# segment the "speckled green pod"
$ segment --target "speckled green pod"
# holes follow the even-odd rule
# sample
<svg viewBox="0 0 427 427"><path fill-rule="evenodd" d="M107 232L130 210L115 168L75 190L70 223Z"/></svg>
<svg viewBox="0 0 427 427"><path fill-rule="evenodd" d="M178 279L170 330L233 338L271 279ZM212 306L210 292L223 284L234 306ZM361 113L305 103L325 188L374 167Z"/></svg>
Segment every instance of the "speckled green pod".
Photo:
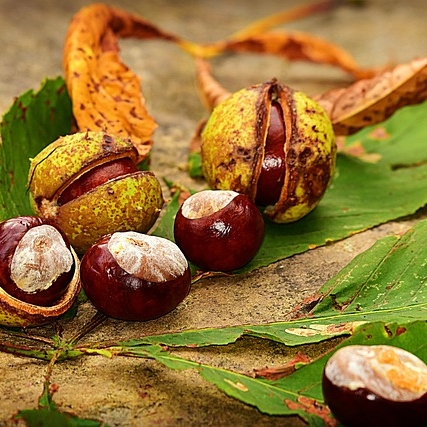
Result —
<svg viewBox="0 0 427 427"><path fill-rule="evenodd" d="M265 156L272 104L279 103L282 112L284 133L283 140L283 155L285 166L280 196L270 205L265 206L264 214L275 222L283 223L295 221L306 215L317 206L324 194L333 176L336 156L336 145L331 121L322 107L305 94L280 84L275 79L268 82L243 89L233 94L214 109L201 134L201 149L203 173L210 187L216 189L233 190L247 195L256 201L259 182Z"/></svg>
<svg viewBox="0 0 427 427"><path fill-rule="evenodd" d="M99 167L124 159L129 159L136 164L138 156L137 150L129 140L111 136L103 132L82 132L60 138L41 151L31 162L28 184L32 206L36 214L42 217L51 219L61 227L78 253L83 253L103 235L117 231L133 230L145 233L150 229L158 217L164 202L160 184L152 172L138 171L114 177L71 200L62 203L61 198L71 185Z"/></svg>

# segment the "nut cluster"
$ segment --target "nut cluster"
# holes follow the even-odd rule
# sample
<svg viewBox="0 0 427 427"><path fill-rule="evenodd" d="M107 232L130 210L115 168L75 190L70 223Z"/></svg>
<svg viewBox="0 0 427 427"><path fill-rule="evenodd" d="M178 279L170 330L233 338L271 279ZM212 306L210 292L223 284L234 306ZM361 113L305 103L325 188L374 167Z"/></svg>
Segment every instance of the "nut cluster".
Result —
<svg viewBox="0 0 427 427"><path fill-rule="evenodd" d="M264 215L276 222L288 222L300 219L316 207L333 177L336 150L331 123L321 107L304 94L273 81L241 90L228 98L213 111L201 135L202 167L208 183L212 189L194 194L183 203L176 216L174 226L175 243L146 234L157 220L164 202L160 183L152 173L138 170L138 153L131 141L102 132L82 132L60 138L43 149L31 162L28 180L31 204L37 217L19 218L4 222L0 227L0 270L2 274L0 304L0 321L4 324L31 325L40 323L60 314L71 305L77 295L81 283L87 295L97 309L112 317L127 320L147 321L172 311L188 295L191 284L190 261L203 270L228 272L239 269L249 263L259 251L264 237L264 220L258 206L264 206ZM28 306L44 314L39 318L27 318ZM16 313L15 301L25 314ZM74 250L83 256L81 266Z"/></svg>
<svg viewBox="0 0 427 427"><path fill-rule="evenodd" d="M0 224L0 324L12 326L35 326L55 319L71 307L82 285L95 306L108 315L128 320L148 320L162 315L174 309L189 293L191 276L187 260L175 244L146 234L157 219L164 202L160 183L151 172L140 171L137 165L138 153L130 141L101 132L84 132L62 137L45 148L31 162L28 181L31 203L37 216L12 218ZM94 283L95 271L106 275ZM84 256L81 263L74 250ZM112 242L104 246L105 239Z"/></svg>

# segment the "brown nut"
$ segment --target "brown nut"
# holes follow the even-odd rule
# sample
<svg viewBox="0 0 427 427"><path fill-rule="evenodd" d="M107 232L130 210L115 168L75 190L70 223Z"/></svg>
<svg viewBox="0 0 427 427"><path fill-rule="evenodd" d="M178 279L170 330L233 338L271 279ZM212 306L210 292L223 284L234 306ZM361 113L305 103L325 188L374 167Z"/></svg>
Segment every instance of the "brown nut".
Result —
<svg viewBox="0 0 427 427"><path fill-rule="evenodd" d="M8 326L34 326L49 322L67 311L75 300L80 290L79 259L70 245L66 236L58 227L38 217L16 217L0 223L0 324Z"/></svg>
<svg viewBox="0 0 427 427"><path fill-rule="evenodd" d="M313 100L303 93L272 80L268 82L241 90L233 94L214 109L201 134L201 151L203 172L210 188L225 190L233 190L247 195L259 205L266 206L265 211L266 216L278 223L296 221L309 213L317 206L324 194L334 174L336 151L335 139L331 122L325 111Z"/></svg>
<svg viewBox="0 0 427 427"><path fill-rule="evenodd" d="M176 214L174 225L174 235L175 241L188 260L205 270L216 271L230 271L238 269L250 262L256 255L262 243L264 236L264 220L259 210L247 196L233 191L219 190L205 190L194 194L187 198Z"/></svg>
<svg viewBox="0 0 427 427"><path fill-rule="evenodd" d="M323 372L322 387L325 401L336 418L345 426L352 427L364 426L369 427L383 426L392 427L409 426L413 427L426 425L427 419L427 365L415 355L403 349L387 345L349 345L336 351L328 361Z"/></svg>
<svg viewBox="0 0 427 427"><path fill-rule="evenodd" d="M129 231L127 232L118 232L103 237L90 248L82 258L81 267L81 278L83 288L88 298L98 310L109 316L123 320L146 321L158 318L172 311L183 301L190 291L191 283L191 274L188 262L176 244L165 238Z"/></svg>
<svg viewBox="0 0 427 427"><path fill-rule="evenodd" d="M150 229L158 217L163 204L163 198L160 184L153 173L138 170L137 166L138 152L130 141L101 132L83 132L60 138L45 148L32 160L29 175L29 188L33 210L41 217L50 219L61 227L78 253L82 253L103 235L117 231L133 230L145 233Z"/></svg>

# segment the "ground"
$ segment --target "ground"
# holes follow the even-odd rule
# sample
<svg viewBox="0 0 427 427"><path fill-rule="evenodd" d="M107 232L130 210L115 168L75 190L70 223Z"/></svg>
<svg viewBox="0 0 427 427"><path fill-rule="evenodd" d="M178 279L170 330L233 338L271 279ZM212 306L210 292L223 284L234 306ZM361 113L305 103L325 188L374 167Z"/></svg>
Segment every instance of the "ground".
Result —
<svg viewBox="0 0 427 427"><path fill-rule="evenodd" d="M112 426L128 427L133 426L304 426L298 418L270 417L225 395L192 371L171 371L151 360L120 358L85 357L57 364L52 379L59 387L54 399L62 409L71 411L81 417L100 419ZM403 232L413 223L414 218L408 218L372 229L337 243L286 259L245 275L205 279L196 283L187 299L173 312L158 320L141 324L108 320L86 338L91 340L120 339L195 328L264 323L285 320L290 309L310 295L358 254L384 235ZM152 157L152 169L157 174L193 187L202 185L188 177L185 171L189 142L199 120L207 115L195 89L193 60L174 45L158 41L123 40L120 45L124 62L141 77L147 107L158 123ZM426 54L427 29L425 22L427 7L424 0L410 0L392 3L387 0L349 2L336 10L289 24L283 28L310 32L331 40L349 51L363 67L380 66L407 61ZM91 2L80 0L73 1L37 0L29 2L0 0L0 114L6 112L14 97L31 88L38 89L43 78L62 75L61 61L62 47L67 27L74 13ZM135 2L128 0L118 0L110 3L143 16L162 28L193 41L214 41L233 33L255 20L303 2L265 0L261 1L196 0ZM313 96L333 87L349 85L350 78L342 72L324 66L286 62L276 58L253 55L227 55L213 61L215 75L230 92L274 77ZM11 425L11 416L20 409L36 407L46 372L46 363L0 353L1 379L0 425ZM244 339L232 346L184 351L195 360L247 373L256 368L279 365L290 359L297 350L267 341ZM80 307L76 318L65 324L64 334L71 334L85 323L95 312L89 302ZM332 342L303 349L313 356L328 350Z"/></svg>

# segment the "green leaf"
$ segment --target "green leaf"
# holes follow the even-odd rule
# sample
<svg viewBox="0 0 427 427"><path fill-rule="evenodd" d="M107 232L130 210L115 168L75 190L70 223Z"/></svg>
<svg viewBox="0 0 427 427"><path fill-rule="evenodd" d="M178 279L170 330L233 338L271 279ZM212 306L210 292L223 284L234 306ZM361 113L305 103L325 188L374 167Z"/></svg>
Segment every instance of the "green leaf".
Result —
<svg viewBox="0 0 427 427"><path fill-rule="evenodd" d="M324 295L322 300L313 311L314 315L322 316L334 314L343 315L347 313L353 313L368 316L377 310L386 314L398 311L408 311L412 308L422 312L426 310L427 300L427 252L425 242L425 238L427 231L427 221L423 219L401 237L395 236L389 236L379 241L369 250L361 254L352 262L322 287L321 291Z"/></svg>
<svg viewBox="0 0 427 427"><path fill-rule="evenodd" d="M157 226L152 234L157 236L166 238L174 242L174 230L173 232L175 216L179 208L179 191L177 191L167 205L165 210Z"/></svg>
<svg viewBox="0 0 427 427"><path fill-rule="evenodd" d="M18 412L16 419L24 419L28 427L57 427L55 426L71 427L75 425L71 420L59 411L53 411L45 409L38 410L23 410Z"/></svg>
<svg viewBox="0 0 427 427"><path fill-rule="evenodd" d="M15 417L16 420L23 419L28 427L105 427L109 427L104 423L99 421L87 419L82 419L75 416L74 415L56 410L42 409L35 410L21 410Z"/></svg>
<svg viewBox="0 0 427 427"><path fill-rule="evenodd" d="M124 347L121 354L134 357L151 358L171 369L181 370L188 369L196 369L204 379L214 384L227 394L248 404L255 406L263 412L270 414L281 415L298 415L309 422L313 422L312 425L316 425L315 416L306 411L284 404L287 400L294 401L298 400L298 395L295 391L290 389L278 388L272 383L265 380L252 378L245 375L212 366L191 361L172 354L159 346L153 345L146 346ZM115 347L114 351L119 350Z"/></svg>
<svg viewBox="0 0 427 427"><path fill-rule="evenodd" d="M57 410L57 406L55 402L53 401L52 394L50 390L50 385L49 381L45 381L44 385L43 392L39 399L39 409L41 409L49 411Z"/></svg>
<svg viewBox="0 0 427 427"><path fill-rule="evenodd" d="M246 375L185 359L174 355L160 346L152 345L137 346L131 347L124 346L122 350L114 349L115 353L135 357L152 358L171 369L196 369L204 379L214 384L228 395L248 404L256 407L262 412L272 415L298 415L312 426L319 426L330 425L331 414L324 403L321 384L322 375L325 364L332 352L325 355L315 361L302 367L289 376L274 381L261 378L253 378ZM343 346L359 344L366 345L383 344L397 346L415 354L427 363L427 343L424 338L427 333L427 323L423 321L416 321L402 324L397 322L380 322L368 323L357 328L353 336L349 338L339 345L337 349Z"/></svg>
<svg viewBox="0 0 427 427"><path fill-rule="evenodd" d="M214 384L228 395L248 404L256 407L262 412L272 415L298 415L312 426L323 425L332 417L324 404L321 386L322 373L326 362L332 353L327 354L314 362L302 367L289 376L273 381L260 378L254 378L238 373L184 359L154 345L148 346L128 348L124 349L126 355L152 358L172 369L196 369L204 379ZM393 322L389 323L377 322L366 324L358 328L353 336L342 343L337 348L348 345L363 344L371 345L378 344L385 344L400 347L415 354L427 363L427 343L423 338L427 333L427 324L424 320L404 324Z"/></svg>
<svg viewBox="0 0 427 427"><path fill-rule="evenodd" d="M426 136L427 132L423 122L427 108L426 101L425 103L416 106L400 108L389 120L373 126L367 127L346 139L346 146L348 148L362 144L368 157L373 154L373 159L378 163L391 167L392 170L404 167L413 167L426 162L427 158L425 147Z"/></svg>
<svg viewBox="0 0 427 427"><path fill-rule="evenodd" d="M42 394L39 399L38 405L38 409L27 409L19 411L14 418L17 420L24 419L28 427L56 427L60 426L67 427L108 427L104 423L94 420L80 418L70 413L60 411L57 404L53 401L53 394L56 390L51 388L50 381L46 379L44 385Z"/></svg>
<svg viewBox="0 0 427 427"><path fill-rule="evenodd" d="M29 166L29 159L35 156L40 150L60 136L70 133L72 120L71 103L62 78L58 77L54 80L46 80L39 91L35 94L31 89L16 99L10 109L3 117L0 129L2 141L0 148L0 221L15 216L32 214L27 191L27 185Z"/></svg>
<svg viewBox="0 0 427 427"><path fill-rule="evenodd" d="M201 156L199 152L191 152L188 157L188 169L190 177L195 178L199 178L203 177L202 166Z"/></svg>
<svg viewBox="0 0 427 427"><path fill-rule="evenodd" d="M336 175L331 186L317 208L305 218L290 224L276 224L266 219L266 232L264 242L253 261L237 272L246 272L330 242L337 241L380 224L414 213L427 203L427 192L425 188L427 180L427 152L426 147L427 129L424 125L424 119L427 113L427 102L419 105L402 108L389 119L376 127L367 128L348 139L347 144L356 144L362 146L368 155L376 154L379 160L375 163L370 163L356 157L343 154L338 154ZM172 230L173 211L160 222L159 235L165 230Z"/></svg>
<svg viewBox="0 0 427 427"><path fill-rule="evenodd" d="M267 380L251 378L245 375L223 370L217 368L204 366L200 371L201 376L206 380L214 384L228 395L257 408L262 412L271 415L297 415L307 422L311 425L325 425L321 420L315 419L320 416L310 412L310 407L298 407L298 399L305 395L299 393L298 388L284 387L277 387L275 383ZM326 410L324 415L325 419L330 418L329 414ZM314 402L310 402L314 410ZM317 401L315 406L320 407Z"/></svg>
<svg viewBox="0 0 427 427"><path fill-rule="evenodd" d="M140 340L132 340L128 345L147 344L163 344L169 346L204 346L229 344L246 335L272 340L291 346L314 343L338 336L350 335L356 327L363 323L380 321L406 323L415 320L427 320L427 246L424 239L427 234L427 219L419 222L402 236L388 236L378 241L368 250L358 256L319 290L320 301L308 317L286 322L280 322L263 325L246 325L214 329L190 330L175 334L168 334L146 337Z"/></svg>

